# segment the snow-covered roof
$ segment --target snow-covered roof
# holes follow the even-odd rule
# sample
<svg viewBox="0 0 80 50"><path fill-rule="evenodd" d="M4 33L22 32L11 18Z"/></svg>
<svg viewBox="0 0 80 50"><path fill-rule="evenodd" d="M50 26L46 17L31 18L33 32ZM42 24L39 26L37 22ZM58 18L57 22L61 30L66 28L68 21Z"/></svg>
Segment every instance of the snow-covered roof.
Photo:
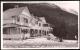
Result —
<svg viewBox="0 0 80 50"><path fill-rule="evenodd" d="M26 15L30 16L30 15L29 11L27 7L18 7L20 8L15 8L9 9L3 12L3 16L4 18L2 19L7 19L13 16L17 16L21 14L21 13Z"/></svg>

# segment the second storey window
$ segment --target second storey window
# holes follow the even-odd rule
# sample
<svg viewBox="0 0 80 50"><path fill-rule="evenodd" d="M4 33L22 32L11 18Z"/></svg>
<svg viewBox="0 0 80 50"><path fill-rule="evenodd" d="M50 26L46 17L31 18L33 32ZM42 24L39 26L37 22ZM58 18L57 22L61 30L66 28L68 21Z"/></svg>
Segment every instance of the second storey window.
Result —
<svg viewBox="0 0 80 50"><path fill-rule="evenodd" d="M44 27L48 27L48 24L43 24Z"/></svg>
<svg viewBox="0 0 80 50"><path fill-rule="evenodd" d="M39 26L41 26L41 23L39 23Z"/></svg>
<svg viewBox="0 0 80 50"><path fill-rule="evenodd" d="M12 18L15 18L15 16L12 16Z"/></svg>
<svg viewBox="0 0 80 50"><path fill-rule="evenodd" d="M12 16L12 20L15 20L16 18L16 16Z"/></svg>
<svg viewBox="0 0 80 50"><path fill-rule="evenodd" d="M20 17L17 17L17 22L21 21L20 20Z"/></svg>
<svg viewBox="0 0 80 50"><path fill-rule="evenodd" d="M24 18L24 22L27 23L28 23L28 19L26 18Z"/></svg>

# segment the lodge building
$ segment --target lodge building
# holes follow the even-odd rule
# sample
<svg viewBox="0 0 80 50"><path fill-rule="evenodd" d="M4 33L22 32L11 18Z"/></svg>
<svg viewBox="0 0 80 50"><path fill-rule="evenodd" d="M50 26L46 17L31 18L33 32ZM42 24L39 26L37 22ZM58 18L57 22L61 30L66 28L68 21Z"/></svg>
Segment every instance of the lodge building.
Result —
<svg viewBox="0 0 80 50"><path fill-rule="evenodd" d="M3 12L3 35L13 35L11 37L15 35L16 36L20 38L22 38L26 36L32 37L45 36L46 36L50 33L52 33L50 32L54 29L51 27L50 28L50 24L46 22L45 18L43 17L39 17L35 16L32 14L30 14L28 7L14 7L16 8L9 9ZM15 37L14 36L14 38L15 38Z"/></svg>

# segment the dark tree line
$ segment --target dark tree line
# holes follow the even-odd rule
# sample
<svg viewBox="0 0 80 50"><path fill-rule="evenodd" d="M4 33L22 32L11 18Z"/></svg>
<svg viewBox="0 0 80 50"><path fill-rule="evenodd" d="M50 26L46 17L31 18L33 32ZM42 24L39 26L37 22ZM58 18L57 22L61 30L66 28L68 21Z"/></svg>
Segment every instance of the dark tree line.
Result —
<svg viewBox="0 0 80 50"><path fill-rule="evenodd" d="M59 38L64 39L68 39L77 40L78 38L78 30L77 26L79 25L73 26L66 26L66 23L64 22L58 22L60 23L56 22L59 24L55 26L53 30L53 34ZM75 38L76 35L77 38Z"/></svg>

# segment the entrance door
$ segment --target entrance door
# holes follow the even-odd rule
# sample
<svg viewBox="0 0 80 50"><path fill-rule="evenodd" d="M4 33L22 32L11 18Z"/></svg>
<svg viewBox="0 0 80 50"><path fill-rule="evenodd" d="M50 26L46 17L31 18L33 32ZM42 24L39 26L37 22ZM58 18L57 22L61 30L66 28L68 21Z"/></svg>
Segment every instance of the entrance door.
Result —
<svg viewBox="0 0 80 50"><path fill-rule="evenodd" d="M30 29L30 36L33 37L34 37L34 30L32 29Z"/></svg>

